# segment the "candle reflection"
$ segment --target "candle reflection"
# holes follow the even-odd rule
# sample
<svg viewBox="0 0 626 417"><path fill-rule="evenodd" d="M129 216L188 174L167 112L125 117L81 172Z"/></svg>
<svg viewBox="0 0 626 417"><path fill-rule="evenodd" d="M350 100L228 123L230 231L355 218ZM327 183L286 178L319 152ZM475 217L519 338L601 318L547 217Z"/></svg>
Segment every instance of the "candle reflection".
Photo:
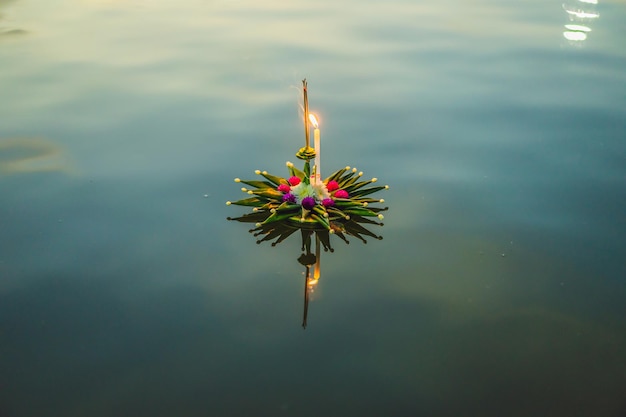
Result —
<svg viewBox="0 0 626 417"><path fill-rule="evenodd" d="M308 236L308 242L304 245L307 249L307 253L300 256L299 262L305 266L305 272L303 313L302 327L306 329L308 314L309 302L312 294L315 290L320 278L320 272L321 244L319 236L316 232L315 237L316 242L315 247L315 255L310 252L311 241L310 243L311 235ZM311 268L313 265L313 272L311 275Z"/></svg>

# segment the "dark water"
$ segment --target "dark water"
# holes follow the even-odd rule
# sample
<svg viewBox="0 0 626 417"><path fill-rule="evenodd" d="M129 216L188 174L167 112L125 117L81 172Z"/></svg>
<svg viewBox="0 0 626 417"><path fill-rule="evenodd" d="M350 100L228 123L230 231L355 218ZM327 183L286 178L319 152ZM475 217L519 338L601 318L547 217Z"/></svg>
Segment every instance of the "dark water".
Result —
<svg viewBox="0 0 626 417"><path fill-rule="evenodd" d="M622 1L578 2L436 2L226 1L0 0L0 416L319 416L569 416L620 417L626 415L626 277L624 235L626 231L626 4ZM391 188L380 195L388 204L382 241L333 241L335 252L322 254L321 277L309 306L308 327L302 330L303 273L297 236L275 247L256 244L246 225L224 220L247 211L224 203L242 197L233 177L253 178L256 168L287 176L285 164L303 144L298 85L305 76L309 82L311 107L321 118L324 170L353 166ZM565 24L586 26L573 31L585 40L567 40Z"/></svg>

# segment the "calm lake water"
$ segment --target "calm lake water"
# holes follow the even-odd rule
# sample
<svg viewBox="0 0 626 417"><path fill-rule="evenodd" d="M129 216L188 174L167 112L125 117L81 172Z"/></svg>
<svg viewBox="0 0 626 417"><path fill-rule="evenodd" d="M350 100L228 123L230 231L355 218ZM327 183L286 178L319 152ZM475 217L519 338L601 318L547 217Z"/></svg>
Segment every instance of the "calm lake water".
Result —
<svg viewBox="0 0 626 417"><path fill-rule="evenodd" d="M0 0L0 415L8 417L213 416L515 416L626 417L626 67L626 2L621 1L409 1L91 0ZM298 236L277 245L256 244L248 225L225 220L248 211L224 202L243 198L235 177L254 179L256 169L287 176L286 163L304 143L299 86L308 79L310 107L321 120L323 167L328 172L349 165L391 187L380 195L388 206L381 241L332 241L335 252L321 255L321 277L309 305L307 329L301 328L304 284Z"/></svg>

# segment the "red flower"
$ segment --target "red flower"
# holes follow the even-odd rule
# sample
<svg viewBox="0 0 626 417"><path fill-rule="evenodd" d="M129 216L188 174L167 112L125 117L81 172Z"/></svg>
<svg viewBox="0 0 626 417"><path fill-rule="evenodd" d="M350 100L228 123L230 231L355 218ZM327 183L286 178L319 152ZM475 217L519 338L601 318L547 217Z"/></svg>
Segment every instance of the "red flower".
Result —
<svg viewBox="0 0 626 417"><path fill-rule="evenodd" d="M300 178L296 176L293 176L289 178L288 181L291 186L297 186L301 182Z"/></svg>
<svg viewBox="0 0 626 417"><path fill-rule="evenodd" d="M285 193L291 192L290 191L291 189L289 185L285 184L280 184L277 189L282 192Z"/></svg>
<svg viewBox="0 0 626 417"><path fill-rule="evenodd" d="M349 193L344 190L339 190L335 192L334 197L337 198L349 198Z"/></svg>
<svg viewBox="0 0 626 417"><path fill-rule="evenodd" d="M331 192L338 189L339 187L338 183L336 181L332 180L328 182L326 186L328 191Z"/></svg>

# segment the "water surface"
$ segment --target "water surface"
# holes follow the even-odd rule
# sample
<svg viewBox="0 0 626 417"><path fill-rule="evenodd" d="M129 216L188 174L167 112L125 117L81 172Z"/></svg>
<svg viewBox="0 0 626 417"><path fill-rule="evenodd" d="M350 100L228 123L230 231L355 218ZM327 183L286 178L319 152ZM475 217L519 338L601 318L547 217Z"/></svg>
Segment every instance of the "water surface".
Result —
<svg viewBox="0 0 626 417"><path fill-rule="evenodd" d="M623 416L626 412L625 249L626 113L626 6L623 1L577 2L534 1L515 4L489 1L289 2L135 0L0 0L0 260L0 414L10 416L243 416L248 415ZM223 203L242 197L233 177L253 178L256 168L286 176L285 164L304 143L300 114L300 81L308 78L311 109L320 116L325 170L351 165L391 187L381 196L389 206L381 241L334 243L335 252L322 254L322 276L311 301L306 331L301 328L303 280L296 236L278 246L257 245L245 225L225 221L246 211ZM569 24L588 27L584 41L566 39Z"/></svg>

